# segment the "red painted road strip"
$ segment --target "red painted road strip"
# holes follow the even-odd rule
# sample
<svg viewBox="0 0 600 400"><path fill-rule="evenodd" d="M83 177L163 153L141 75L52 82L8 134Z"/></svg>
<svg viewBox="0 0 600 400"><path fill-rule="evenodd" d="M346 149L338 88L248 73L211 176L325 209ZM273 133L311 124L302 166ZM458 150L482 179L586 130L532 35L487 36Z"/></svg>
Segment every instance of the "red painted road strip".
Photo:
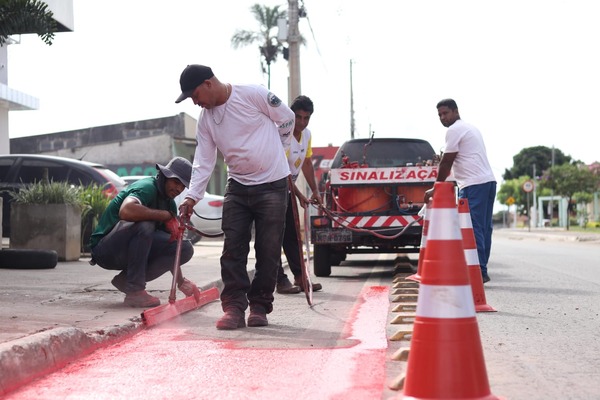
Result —
<svg viewBox="0 0 600 400"><path fill-rule="evenodd" d="M385 367L387 343L386 326L389 309L389 291L386 286L364 287L344 331L355 344L345 348L312 348L292 349L270 348L244 348L242 343L234 341L205 340L185 329L150 329L126 341L99 351L49 376L5 397L6 400L41 399L108 399L112 400L195 399L253 399L333 399L358 400L382 398L386 378Z"/></svg>

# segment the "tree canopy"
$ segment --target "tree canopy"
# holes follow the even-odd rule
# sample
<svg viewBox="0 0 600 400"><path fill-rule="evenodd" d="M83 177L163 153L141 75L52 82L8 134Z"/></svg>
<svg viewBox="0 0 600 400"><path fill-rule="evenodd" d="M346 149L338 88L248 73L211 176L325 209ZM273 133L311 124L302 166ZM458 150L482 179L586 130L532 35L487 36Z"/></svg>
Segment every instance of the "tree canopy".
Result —
<svg viewBox="0 0 600 400"><path fill-rule="evenodd" d="M571 157L564 154L561 150L549 148L545 146L534 146L536 147L523 148L518 154L513 157L513 167L509 170L507 169L503 175L503 179L507 180L516 179L522 176L533 176L533 165L535 165L536 175L541 176L543 172L552 166L553 153L554 151L554 165L560 165L571 162Z"/></svg>
<svg viewBox="0 0 600 400"><path fill-rule="evenodd" d="M56 29L56 22L53 18L53 13L47 9L47 4L39 0L0 0L0 47L8 42L9 36L13 35L22 34L36 33L46 44L51 45Z"/></svg>

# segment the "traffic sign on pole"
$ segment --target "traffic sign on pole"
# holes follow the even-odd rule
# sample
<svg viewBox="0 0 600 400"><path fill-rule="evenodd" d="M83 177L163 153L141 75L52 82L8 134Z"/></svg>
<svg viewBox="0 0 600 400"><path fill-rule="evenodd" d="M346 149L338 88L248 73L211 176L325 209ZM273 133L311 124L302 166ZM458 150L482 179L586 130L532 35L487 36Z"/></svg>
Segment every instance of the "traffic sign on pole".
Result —
<svg viewBox="0 0 600 400"><path fill-rule="evenodd" d="M528 193L532 192L534 188L534 184L533 181L529 180L528 180L523 183L522 188L526 193Z"/></svg>

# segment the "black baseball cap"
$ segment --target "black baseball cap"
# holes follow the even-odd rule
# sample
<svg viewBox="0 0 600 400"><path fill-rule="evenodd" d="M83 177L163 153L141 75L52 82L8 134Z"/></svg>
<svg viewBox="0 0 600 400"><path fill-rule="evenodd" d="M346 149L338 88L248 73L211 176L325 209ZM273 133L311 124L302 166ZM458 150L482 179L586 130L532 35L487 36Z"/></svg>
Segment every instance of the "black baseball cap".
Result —
<svg viewBox="0 0 600 400"><path fill-rule="evenodd" d="M179 103L192 95L193 91L206 80L211 79L214 75L210 67L196 64L191 64L184 69L180 77L181 94L174 102Z"/></svg>

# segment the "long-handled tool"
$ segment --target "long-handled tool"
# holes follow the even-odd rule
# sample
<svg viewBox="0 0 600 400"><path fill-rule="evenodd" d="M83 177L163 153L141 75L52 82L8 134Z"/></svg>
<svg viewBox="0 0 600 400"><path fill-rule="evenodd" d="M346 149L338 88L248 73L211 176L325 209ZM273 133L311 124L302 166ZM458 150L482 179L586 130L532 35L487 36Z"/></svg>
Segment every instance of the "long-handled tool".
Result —
<svg viewBox="0 0 600 400"><path fill-rule="evenodd" d="M307 262L304 261L303 247L300 230L299 213L296 197L294 191L294 183L290 175L288 178L289 187L291 194L290 198L294 217L295 227L298 243L299 253L301 265L302 278L302 284L309 306L313 306L312 295L312 283L310 277L310 273ZM307 252L307 260L310 256L310 252ZM306 236L305 241L308 244Z"/></svg>
<svg viewBox="0 0 600 400"><path fill-rule="evenodd" d="M179 224L178 228L176 254L173 270L173 278L168 303L144 311L140 314L146 326L152 326L173 318L181 314L195 309L219 298L219 292L218 288L214 287L202 292L196 288L193 295L180 300L176 300L177 281L180 274L180 258L184 231L188 222L187 219L187 213L183 213L178 217Z"/></svg>

